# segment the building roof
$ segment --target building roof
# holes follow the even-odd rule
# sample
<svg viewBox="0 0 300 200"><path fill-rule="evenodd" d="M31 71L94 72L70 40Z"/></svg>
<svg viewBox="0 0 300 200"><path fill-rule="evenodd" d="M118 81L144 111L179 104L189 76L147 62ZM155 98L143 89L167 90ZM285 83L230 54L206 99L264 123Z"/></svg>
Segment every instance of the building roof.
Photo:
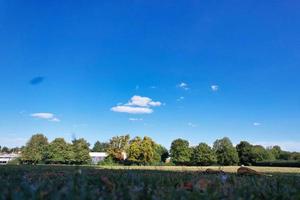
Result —
<svg viewBox="0 0 300 200"><path fill-rule="evenodd" d="M105 152L89 152L89 155L92 157L105 157L109 155Z"/></svg>

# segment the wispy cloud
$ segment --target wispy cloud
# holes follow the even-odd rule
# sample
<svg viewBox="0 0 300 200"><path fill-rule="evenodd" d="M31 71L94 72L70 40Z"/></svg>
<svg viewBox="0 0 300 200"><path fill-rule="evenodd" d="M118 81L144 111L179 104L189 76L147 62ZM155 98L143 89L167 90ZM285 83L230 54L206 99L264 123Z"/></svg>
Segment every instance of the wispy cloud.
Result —
<svg viewBox="0 0 300 200"><path fill-rule="evenodd" d="M215 92L219 90L219 86L217 85L211 85L211 89L214 93Z"/></svg>
<svg viewBox="0 0 300 200"><path fill-rule="evenodd" d="M188 126L192 127L193 128L197 127L198 125L191 122L188 122Z"/></svg>
<svg viewBox="0 0 300 200"><path fill-rule="evenodd" d="M153 112L153 110L149 108L142 107L138 107L124 106L114 106L116 107L112 107L111 110L115 112L127 113L132 114L149 114Z"/></svg>
<svg viewBox="0 0 300 200"><path fill-rule="evenodd" d="M143 119L141 118L129 118L129 121L143 121Z"/></svg>
<svg viewBox="0 0 300 200"><path fill-rule="evenodd" d="M187 83L183 82L182 82L178 84L177 87L182 89L185 90L189 90L190 89Z"/></svg>
<svg viewBox="0 0 300 200"><path fill-rule="evenodd" d="M254 121L253 126L260 126L262 124L259 122L255 122Z"/></svg>
<svg viewBox="0 0 300 200"><path fill-rule="evenodd" d="M54 122L60 122L60 119L56 117L53 113L34 113L30 114L31 117L39 119L42 119Z"/></svg>
<svg viewBox="0 0 300 200"><path fill-rule="evenodd" d="M136 95L131 98L131 100L125 105L132 106L148 107L153 106L161 106L161 102L157 101L152 101L152 99L148 97L144 97Z"/></svg>
<svg viewBox="0 0 300 200"><path fill-rule="evenodd" d="M129 102L123 105L118 105L114 107L111 108L111 111L124 113L135 114L149 114L153 112L153 109L150 107L157 107L162 105L162 103L158 101L154 101L150 98L148 97L144 97L136 95L134 95L130 100Z"/></svg>

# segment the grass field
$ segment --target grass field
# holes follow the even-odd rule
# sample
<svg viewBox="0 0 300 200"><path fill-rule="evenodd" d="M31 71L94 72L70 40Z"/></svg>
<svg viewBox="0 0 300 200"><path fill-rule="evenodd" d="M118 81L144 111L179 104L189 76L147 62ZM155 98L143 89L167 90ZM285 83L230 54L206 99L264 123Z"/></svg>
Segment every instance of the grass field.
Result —
<svg viewBox="0 0 300 200"><path fill-rule="evenodd" d="M103 168L83 166L8 166L0 166L0 199L300 199L300 168L283 168L255 167L254 169L264 173L268 173L273 176L241 176L234 173L238 167L223 167L222 170L229 172L224 175L209 175L202 172L208 167L108 167ZM218 167L209 167L219 169Z"/></svg>
<svg viewBox="0 0 300 200"><path fill-rule="evenodd" d="M218 170L220 169L228 173L236 173L239 166L225 166L221 167L215 166L202 167L174 166L124 166L102 166L99 168L110 169L120 169L133 170L131 169L138 170L151 170L172 171L204 171L209 168L211 169ZM252 166L248 168L250 168L263 173L279 173L283 174L283 173L287 174L292 173L296 174L299 173L300 175L300 168L292 167L258 167Z"/></svg>

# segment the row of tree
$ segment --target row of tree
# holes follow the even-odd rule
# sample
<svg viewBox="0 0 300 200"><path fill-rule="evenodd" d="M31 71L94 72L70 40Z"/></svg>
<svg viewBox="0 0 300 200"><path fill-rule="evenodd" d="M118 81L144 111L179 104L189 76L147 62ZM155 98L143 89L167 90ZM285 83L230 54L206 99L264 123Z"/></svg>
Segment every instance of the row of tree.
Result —
<svg viewBox="0 0 300 200"><path fill-rule="evenodd" d="M248 165L253 165L258 162L263 161L286 160L300 160L300 153L282 151L279 146L265 148L259 145L252 145L245 141L241 141L238 145L234 146L229 138L225 137L215 141L212 147L204 143L200 143L196 146L191 146L187 140L181 139L174 140L171 144L170 151L150 138L146 136L142 138L138 137L131 139L129 135L112 137L108 142L101 142L97 141L94 145L92 149L89 149L89 143L82 138L78 139L74 139L71 143L66 142L63 138L57 138L49 143L47 138L41 134L36 134L31 137L22 151L21 161L25 163L50 163L73 164L86 164L90 163L91 159L89 155L89 151L100 152L107 152L108 156L106 159L118 163L144 165L163 163L170 157L171 162L177 165L212 165L216 164L223 165L235 165L239 164ZM126 158L124 161L124 154L126 154Z"/></svg>
<svg viewBox="0 0 300 200"><path fill-rule="evenodd" d="M7 153L5 154L9 153L7 154L12 153L17 153L21 152L22 146L20 149L19 147L9 148L5 146L1 147L0 145L0 153L4 154Z"/></svg>
<svg viewBox="0 0 300 200"><path fill-rule="evenodd" d="M39 163L65 164L87 164L90 162L90 158L89 153L90 151L88 142L82 138L72 140L72 143L68 143L62 138L58 138L54 139L50 144L47 138L41 134L37 134L33 135L24 148L23 147L21 158L21 162L26 163L34 164Z"/></svg>
<svg viewBox="0 0 300 200"><path fill-rule="evenodd" d="M109 156L108 159L112 159L116 162L120 162L124 163L124 153L126 153L127 157L125 161L128 164L147 165L155 163L165 162L169 155L168 150L164 147L154 142L151 138L146 136L142 138L140 137L136 137L130 140L129 134L124 136L120 136L112 137L108 143L102 143L98 141L95 144L92 151L100 152L107 152Z"/></svg>
<svg viewBox="0 0 300 200"><path fill-rule="evenodd" d="M151 164L159 161L163 162L170 156L173 163L177 165L202 165L202 166L215 164L224 165L254 165L259 162L265 161L286 160L300 160L300 152L289 152L281 150L280 146L276 146L265 148L260 145L253 145L246 141L241 141L238 145L234 146L229 138L225 137L214 142L213 147L211 147L205 143L200 143L196 146L191 146L187 140L179 139L174 140L171 145L170 151L160 145L155 143L151 138L145 136L142 140L139 136L129 141L129 135L125 136L114 137L107 143L97 141L91 151L103 151L108 152L111 157L116 161L119 161L121 157L121 152L127 152L129 161L136 164Z"/></svg>
<svg viewBox="0 0 300 200"><path fill-rule="evenodd" d="M242 140L235 148L229 138L225 137L215 141L212 148L203 142L198 145L190 148L188 141L181 139L177 139L172 142L170 151L172 159L175 164L182 165L182 164L189 165L210 165L214 164L225 165L254 165L259 162L265 161L286 160L300 160L300 153L296 152L292 152L282 151L280 147L276 146L265 148L260 145L252 145L248 142Z"/></svg>

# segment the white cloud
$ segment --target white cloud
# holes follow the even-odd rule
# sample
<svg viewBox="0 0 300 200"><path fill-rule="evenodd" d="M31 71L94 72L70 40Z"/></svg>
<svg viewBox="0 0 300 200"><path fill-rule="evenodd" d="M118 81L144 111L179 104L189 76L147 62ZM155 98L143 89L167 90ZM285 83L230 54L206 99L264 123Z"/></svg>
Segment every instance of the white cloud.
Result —
<svg viewBox="0 0 300 200"><path fill-rule="evenodd" d="M141 118L129 118L130 121L143 121L143 119Z"/></svg>
<svg viewBox="0 0 300 200"><path fill-rule="evenodd" d="M185 90L189 90L188 84L183 82L182 82L176 86L180 88L181 88Z"/></svg>
<svg viewBox="0 0 300 200"><path fill-rule="evenodd" d="M152 99L148 97L144 97L136 95L131 98L131 100L125 105L132 106L146 107L155 106L161 106L161 102L157 101L158 102L152 101Z"/></svg>
<svg viewBox="0 0 300 200"><path fill-rule="evenodd" d="M111 108L111 111L124 113L135 114L149 114L153 112L154 111L150 108L146 107L136 107L128 106L124 105L126 106L116 106Z"/></svg>
<svg viewBox="0 0 300 200"><path fill-rule="evenodd" d="M34 113L30 115L33 117L43 119L50 119L54 117L54 114L50 113Z"/></svg>
<svg viewBox="0 0 300 200"><path fill-rule="evenodd" d="M219 86L217 85L211 85L211 90L215 92L219 90Z"/></svg>
<svg viewBox="0 0 300 200"><path fill-rule="evenodd" d="M161 106L162 105L161 102L156 102L153 101L149 102L149 105L155 107Z"/></svg>
<svg viewBox="0 0 300 200"><path fill-rule="evenodd" d="M150 107L157 107L162 105L162 103L158 101L154 101L150 98L148 97L144 97L136 95L134 95L130 100L129 102L123 105L118 105L111 108L111 111L118 112L133 114L149 114L153 112L153 109Z"/></svg>
<svg viewBox="0 0 300 200"><path fill-rule="evenodd" d="M191 123L193 122L189 122L188 125L189 126L193 128L198 126L196 125L198 124Z"/></svg>
<svg viewBox="0 0 300 200"><path fill-rule="evenodd" d="M265 147L275 146L276 145L280 146L283 150L290 151L295 151L299 152L300 150L300 141L276 141L278 142L274 141L260 141L252 143L256 145L261 145Z"/></svg>
<svg viewBox="0 0 300 200"><path fill-rule="evenodd" d="M258 122L255 122L254 121L253 126L260 126L262 124Z"/></svg>
<svg viewBox="0 0 300 200"><path fill-rule="evenodd" d="M32 113L30 116L34 118L41 119L43 119L54 122L58 122L61 120L56 117L55 116L53 113Z"/></svg>

